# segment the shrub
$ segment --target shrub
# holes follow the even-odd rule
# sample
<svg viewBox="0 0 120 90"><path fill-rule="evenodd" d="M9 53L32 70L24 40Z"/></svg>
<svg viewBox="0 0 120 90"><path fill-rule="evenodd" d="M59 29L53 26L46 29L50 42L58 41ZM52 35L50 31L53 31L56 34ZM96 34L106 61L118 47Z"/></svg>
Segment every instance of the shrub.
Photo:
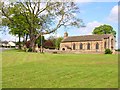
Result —
<svg viewBox="0 0 120 90"><path fill-rule="evenodd" d="M105 52L105 54L112 54L112 51L110 49L106 49Z"/></svg>
<svg viewBox="0 0 120 90"><path fill-rule="evenodd" d="M30 41L26 41L28 42L25 42L26 47L29 48L30 46Z"/></svg>
<svg viewBox="0 0 120 90"><path fill-rule="evenodd" d="M47 40L46 42L45 40L44 46L43 44L44 48L51 49L55 49L55 45L54 44L51 40Z"/></svg>
<svg viewBox="0 0 120 90"><path fill-rule="evenodd" d="M32 48L26 48L25 51L28 52L32 52Z"/></svg>

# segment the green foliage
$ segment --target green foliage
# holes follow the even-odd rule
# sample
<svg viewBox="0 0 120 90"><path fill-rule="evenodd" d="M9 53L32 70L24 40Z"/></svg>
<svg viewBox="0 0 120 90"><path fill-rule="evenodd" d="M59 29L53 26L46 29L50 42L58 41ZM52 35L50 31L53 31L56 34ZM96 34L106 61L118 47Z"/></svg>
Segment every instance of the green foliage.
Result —
<svg viewBox="0 0 120 90"><path fill-rule="evenodd" d="M119 52L120 52L120 49L115 50Z"/></svg>
<svg viewBox="0 0 120 90"><path fill-rule="evenodd" d="M57 50L58 49L60 48L60 44L63 39L62 37L58 37L60 38L56 38L55 42L55 46Z"/></svg>
<svg viewBox="0 0 120 90"><path fill-rule="evenodd" d="M27 52L32 52L32 48L28 48Z"/></svg>
<svg viewBox="0 0 120 90"><path fill-rule="evenodd" d="M37 38L35 43L38 44L39 48L41 45L42 44L43 45L45 41L45 39L43 35L42 37L40 36L41 37Z"/></svg>
<svg viewBox="0 0 120 90"><path fill-rule="evenodd" d="M52 2L48 1L43 3L42 1L36 2L32 0L27 1L29 2L20 2L12 3L8 4L8 6L3 5L2 8L2 15L6 18L3 18L3 25L5 25L9 27L10 29L10 33L14 35L18 35L20 37L24 37L27 33L29 36L31 44L30 46L33 50L35 45L35 44L38 40L35 39L39 38L41 35L53 33L59 29L59 28L63 26L64 27L72 27L70 26L76 27L83 26L80 24L84 22L73 14L78 13L79 13L79 9L75 3L73 2ZM41 8L41 4L43 4L46 6L42 8ZM58 44L57 47L59 46Z"/></svg>
<svg viewBox="0 0 120 90"><path fill-rule="evenodd" d="M114 31L112 26L108 25L100 25L100 26L95 28L92 33L95 34L113 34L116 38L116 31Z"/></svg>
<svg viewBox="0 0 120 90"><path fill-rule="evenodd" d="M24 23L27 22L25 16L22 15L20 9L21 11L22 6L21 8L19 4L17 4L12 7L9 7L7 10L9 11L5 13L7 13L6 18L2 18L2 25L4 26L8 26L10 30L9 32L11 32L9 33L16 36L17 34L19 37L19 34L21 38L22 37L28 32L26 31L28 27L28 23ZM8 17L10 18L7 18Z"/></svg>
<svg viewBox="0 0 120 90"><path fill-rule="evenodd" d="M105 54L112 54L112 51L110 49L106 49L105 52Z"/></svg>
<svg viewBox="0 0 120 90"><path fill-rule="evenodd" d="M15 41L16 45L23 44L25 43L23 42L16 41L16 43Z"/></svg>
<svg viewBox="0 0 120 90"><path fill-rule="evenodd" d="M50 36L49 39L50 40L52 41L55 48L58 49L60 48L60 44L63 39L63 37L59 37L57 38L53 36Z"/></svg>

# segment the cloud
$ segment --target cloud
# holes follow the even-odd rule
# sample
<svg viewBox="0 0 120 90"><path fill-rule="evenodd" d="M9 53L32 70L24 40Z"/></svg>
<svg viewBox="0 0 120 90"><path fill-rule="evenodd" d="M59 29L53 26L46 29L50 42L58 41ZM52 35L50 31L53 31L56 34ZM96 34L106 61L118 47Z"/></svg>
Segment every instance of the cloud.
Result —
<svg viewBox="0 0 120 90"><path fill-rule="evenodd" d="M44 35L45 37L45 39L47 39L51 36L53 36L57 38L63 36L58 33L52 33L50 34Z"/></svg>
<svg viewBox="0 0 120 90"><path fill-rule="evenodd" d="M87 24L85 28L80 28L79 31L81 35L85 35L92 34L92 32L94 28L99 26L104 24L97 21L93 21L88 23Z"/></svg>
<svg viewBox="0 0 120 90"><path fill-rule="evenodd" d="M120 6L117 5L112 8L108 17L107 20L111 22L118 22L118 7L120 10Z"/></svg>

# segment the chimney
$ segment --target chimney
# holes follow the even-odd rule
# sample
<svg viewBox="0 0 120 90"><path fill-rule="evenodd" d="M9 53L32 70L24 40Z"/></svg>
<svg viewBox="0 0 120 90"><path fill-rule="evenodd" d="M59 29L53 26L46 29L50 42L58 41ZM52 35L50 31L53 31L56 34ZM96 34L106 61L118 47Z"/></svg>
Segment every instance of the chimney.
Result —
<svg viewBox="0 0 120 90"><path fill-rule="evenodd" d="M68 37L68 33L66 31L64 34L64 38L67 38Z"/></svg>

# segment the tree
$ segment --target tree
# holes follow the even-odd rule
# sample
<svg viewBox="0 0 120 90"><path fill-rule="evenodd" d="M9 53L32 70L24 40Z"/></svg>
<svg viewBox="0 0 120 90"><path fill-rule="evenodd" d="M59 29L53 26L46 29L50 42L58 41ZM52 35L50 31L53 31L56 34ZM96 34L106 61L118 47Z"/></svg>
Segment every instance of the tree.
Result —
<svg viewBox="0 0 120 90"><path fill-rule="evenodd" d="M44 45L45 40L44 36L40 36L38 39L37 38L35 43L38 44L39 47Z"/></svg>
<svg viewBox="0 0 120 90"><path fill-rule="evenodd" d="M55 47L54 43L50 40L46 40L44 43L43 47L45 48L54 49L55 49Z"/></svg>
<svg viewBox="0 0 120 90"><path fill-rule="evenodd" d="M52 41L53 44L56 49L59 49L60 48L60 44L63 39L63 37L59 37L51 36L47 39L51 41Z"/></svg>
<svg viewBox="0 0 120 90"><path fill-rule="evenodd" d="M34 52L35 44L36 39L42 35L49 34L54 32L60 28L60 27L65 26L63 27L71 26L75 26L80 27L82 22L82 20L78 18L76 18L75 13L78 13L79 11L79 9L74 2L51 2L51 0L49 0L45 2L41 2L41 0L36 1L28 0L28 2L19 2L11 3L8 5L2 5L2 15L10 22L8 26L11 30L11 23L14 28L18 28L20 30L24 30L28 33L30 40L30 46ZM16 18L20 17L20 21ZM23 20L21 20L22 19L23 17ZM21 24L22 22L22 26ZM16 14L17 13L19 14Z"/></svg>
<svg viewBox="0 0 120 90"><path fill-rule="evenodd" d="M58 37L60 38L56 38L55 46L57 50L58 49L60 48L60 44L63 39L62 37Z"/></svg>
<svg viewBox="0 0 120 90"><path fill-rule="evenodd" d="M95 34L113 34L116 38L116 31L114 31L112 26L108 25L100 25L99 27L95 27L95 28L92 33Z"/></svg>
<svg viewBox="0 0 120 90"><path fill-rule="evenodd" d="M20 11L19 6L14 6L16 7L11 7L8 9L9 11L7 14L3 13L7 16L3 18L2 19L2 25L4 26L8 26L10 30L9 33L11 34L19 37L19 48L21 48L20 43L21 45L21 37L25 38L23 37L25 36L29 33L25 30L27 26L27 23L23 23L27 21L26 20L24 16L22 15L21 15ZM9 18L6 18L7 17Z"/></svg>

